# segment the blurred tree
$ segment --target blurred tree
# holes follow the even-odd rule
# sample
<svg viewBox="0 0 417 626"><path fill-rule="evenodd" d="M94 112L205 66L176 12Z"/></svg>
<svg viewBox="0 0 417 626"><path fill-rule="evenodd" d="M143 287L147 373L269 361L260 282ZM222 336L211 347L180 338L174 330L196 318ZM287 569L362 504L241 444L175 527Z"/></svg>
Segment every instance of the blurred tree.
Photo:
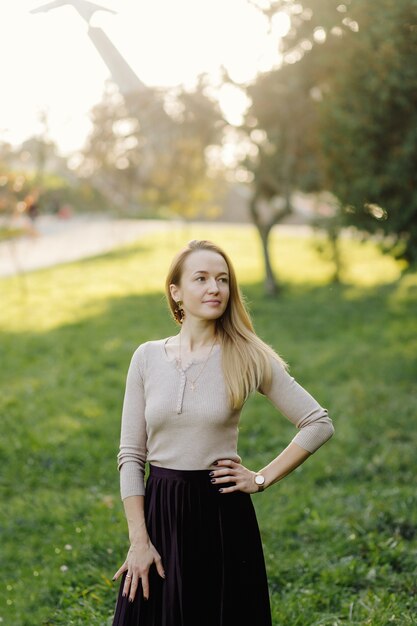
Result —
<svg viewBox="0 0 417 626"><path fill-rule="evenodd" d="M12 157L13 153L13 148L11 144L7 142L0 140L0 165L1 171L8 169L10 161Z"/></svg>
<svg viewBox="0 0 417 626"><path fill-rule="evenodd" d="M32 208L32 218L35 214L33 210L34 204L36 204L36 213L48 211L49 207L49 201L47 197L52 188L57 188L56 179L61 179L61 183L72 184L78 187L78 182L68 167L66 158L59 155L57 145L49 136L47 115L45 111L41 111L39 115L39 122L38 131L27 139L19 146L13 146L3 143L0 148L0 164L2 172L9 181L19 180L23 177L26 181L26 185L30 187L27 209L30 213L29 204ZM13 191L16 183L12 182L9 186L9 191ZM22 200L16 191L16 202ZM51 181L51 172L53 172L54 182Z"/></svg>
<svg viewBox="0 0 417 626"><path fill-rule="evenodd" d="M41 187L43 183L43 177L46 172L60 170L67 171L65 158L58 156L56 144L51 140L38 136L32 136L23 142L19 148L15 149L14 153L15 157L14 161L16 166L24 169L34 175L35 183Z"/></svg>
<svg viewBox="0 0 417 626"><path fill-rule="evenodd" d="M414 184L417 156L417 0L382 0L377 6L370 0L329 1L315 0L275 0L264 11L270 21L271 29L284 14L290 19L290 27L281 44L282 67L260 77L249 90L253 103L246 122L252 129L251 137L260 129L264 131L257 156L250 166L255 177L252 213L260 232L264 247L268 291L275 292L276 284L268 259L268 235L273 225L291 212L291 193L297 189L305 191L330 191L336 198L336 213L330 220L321 220L321 225L327 225L334 252L337 279L340 267L337 249L337 236L343 226L354 225L362 231L385 235L383 246L411 262L417 261L417 188ZM258 6L266 3L252 1Z"/></svg>
<svg viewBox="0 0 417 626"><path fill-rule="evenodd" d="M254 175L253 185L254 189L250 205L251 215L260 235L263 250L266 273L265 278L265 289L268 294L273 295L278 291L278 284L273 272L269 257L268 240L272 227L293 211L292 196L296 190L315 191L319 186L319 169L317 161L317 139L316 104L309 94L312 87L311 78L304 63L299 62L296 66L284 66L277 72L272 72L261 77L247 90L252 102L247 118L247 123L249 127L256 122L256 128L250 132L250 137L258 146L257 156L246 159L246 166Z"/></svg>
<svg viewBox="0 0 417 626"><path fill-rule="evenodd" d="M168 215L175 215L190 219L198 214L215 215L220 210L217 205L221 180L209 175L206 153L210 146L220 142L225 122L218 106L207 94L206 77L201 76L193 91L180 90L176 92L171 92L164 103L170 119L169 148L159 155L159 160L152 172L145 189L144 198L156 208Z"/></svg>
<svg viewBox="0 0 417 626"><path fill-rule="evenodd" d="M397 256L413 263L417 262L417 190L416 181L417 159L417 0L380 0L377 7L371 0L358 0L350 3L349 20L354 24L350 34L340 42L339 69L332 79L323 104L321 125L324 151L326 155L327 186L340 199L344 224L351 224L366 232L379 233L385 236L383 245Z"/></svg>
<svg viewBox="0 0 417 626"><path fill-rule="evenodd" d="M26 207L24 200L30 191L30 185L25 175L21 173L11 172L7 171L5 168L1 167L0 180L0 211L3 217L10 217L19 213L24 213Z"/></svg>
<svg viewBox="0 0 417 626"><path fill-rule="evenodd" d="M184 217L191 217L201 211L211 209L218 184L207 176L205 149L221 135L222 117L214 102L206 95L204 81L202 77L194 92L173 92L151 89L144 93L124 97L114 90L108 90L102 102L93 111L93 129L83 153L81 172L86 176L91 176L97 186L109 194L122 211L138 214L178 215Z"/></svg>
<svg viewBox="0 0 417 626"><path fill-rule="evenodd" d="M113 205L117 207L134 204L132 179L137 163L138 155L133 152L137 147L137 140L135 136L136 129L139 123L137 119L129 115L123 98L111 83L107 83L105 91L101 102L93 108L91 113L92 125L92 130L86 142L85 148L80 155L80 160L77 170L78 174L87 179L96 187L101 190Z"/></svg>
<svg viewBox="0 0 417 626"><path fill-rule="evenodd" d="M296 191L315 192L323 189L323 158L321 150L319 121L320 105L329 79L337 67L337 58L333 53L338 44L337 40L347 29L340 11L340 2L333 0L324 3L320 0L312 0L301 3L279 0L272 3L264 12L270 20L272 30L276 21L286 15L290 22L290 26L281 43L282 64L279 68L259 76L256 82L247 88L252 104L246 117L246 128L252 141L257 144L258 151L255 157L246 159L245 165L253 174L253 194L250 206L252 217L261 237L266 271L265 284L266 292L272 295L278 291L278 283L271 266L268 247L270 233L273 227L293 212L293 196Z"/></svg>
<svg viewBox="0 0 417 626"><path fill-rule="evenodd" d="M6 239L21 235L28 230L27 225L23 226L19 221L14 219L28 214L31 206L37 201L37 196L33 193L31 184L26 175L21 172L13 172L8 170L4 163L0 161L0 239ZM0 149L0 153L4 151Z"/></svg>

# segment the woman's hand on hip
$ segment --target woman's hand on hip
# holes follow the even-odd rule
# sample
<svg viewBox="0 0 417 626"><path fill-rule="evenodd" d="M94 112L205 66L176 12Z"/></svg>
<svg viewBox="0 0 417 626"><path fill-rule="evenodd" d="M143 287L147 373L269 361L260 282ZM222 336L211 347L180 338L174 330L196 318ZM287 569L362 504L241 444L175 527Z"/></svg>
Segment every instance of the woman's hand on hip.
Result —
<svg viewBox="0 0 417 626"><path fill-rule="evenodd" d="M129 597L129 601L133 602L139 583L140 578L142 581L143 595L145 599L149 599L149 569L154 562L159 575L165 579L165 574L161 558L158 552L150 541L145 544L135 544L130 546L126 559L114 576L112 580L116 580L123 572L127 571L122 594Z"/></svg>
<svg viewBox="0 0 417 626"><path fill-rule="evenodd" d="M230 493L236 491L241 491L247 493L254 493L258 491L258 487L254 481L256 473L246 468L242 464L229 459L222 459L217 461L215 469L210 472L210 476L213 483L220 486L221 493ZM236 483L232 486L222 487L222 483L232 483Z"/></svg>

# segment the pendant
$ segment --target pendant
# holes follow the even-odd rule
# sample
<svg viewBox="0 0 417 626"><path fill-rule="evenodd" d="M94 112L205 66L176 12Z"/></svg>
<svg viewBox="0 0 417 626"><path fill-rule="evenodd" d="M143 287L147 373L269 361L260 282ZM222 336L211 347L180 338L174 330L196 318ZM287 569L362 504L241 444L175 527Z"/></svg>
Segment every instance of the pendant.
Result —
<svg viewBox="0 0 417 626"><path fill-rule="evenodd" d="M192 381L190 384L190 387L193 392L195 389L195 385Z"/></svg>

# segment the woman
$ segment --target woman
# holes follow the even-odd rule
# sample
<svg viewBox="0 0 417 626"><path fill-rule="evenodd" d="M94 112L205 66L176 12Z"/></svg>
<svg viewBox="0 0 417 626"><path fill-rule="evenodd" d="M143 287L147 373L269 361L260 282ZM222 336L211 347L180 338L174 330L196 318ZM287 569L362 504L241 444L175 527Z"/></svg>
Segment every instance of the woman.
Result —
<svg viewBox="0 0 417 626"><path fill-rule="evenodd" d="M166 293L170 309L181 328L178 335L141 344L134 353L128 370L122 416L120 448L118 455L122 497L129 529L130 547L125 561L113 577L122 577L112 626L271 626L271 614L263 551L251 494L265 490L291 472L332 436L334 429L326 410L288 374L281 358L256 335L243 302L232 264L222 249L209 241L192 241L173 260L166 282ZM263 469L256 471L246 468L237 452L238 423L242 407L249 394L257 390L265 395L299 430L288 446ZM149 464L149 475L145 488L144 473L146 460Z"/></svg>

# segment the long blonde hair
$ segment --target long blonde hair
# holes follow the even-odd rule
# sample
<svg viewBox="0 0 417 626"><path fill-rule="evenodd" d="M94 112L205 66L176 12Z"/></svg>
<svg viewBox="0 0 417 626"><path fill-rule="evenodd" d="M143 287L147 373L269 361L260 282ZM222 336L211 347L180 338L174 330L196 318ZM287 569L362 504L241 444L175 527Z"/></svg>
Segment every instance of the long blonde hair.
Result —
<svg viewBox="0 0 417 626"><path fill-rule="evenodd" d="M271 358L277 360L286 369L286 364L280 356L267 344L258 337L253 327L251 319L244 302L244 298L239 288L233 266L227 254L218 246L210 241L204 240L193 240L174 257L168 272L166 280L166 298L175 321L179 324L176 301L172 298L170 290L171 283L179 287L186 258L195 251L206 250L214 252L222 256L228 266L230 295L226 309L221 318L216 320L216 332L222 346L222 363L226 386L232 409L240 409L250 393L258 389L266 390L270 385L272 376Z"/></svg>

